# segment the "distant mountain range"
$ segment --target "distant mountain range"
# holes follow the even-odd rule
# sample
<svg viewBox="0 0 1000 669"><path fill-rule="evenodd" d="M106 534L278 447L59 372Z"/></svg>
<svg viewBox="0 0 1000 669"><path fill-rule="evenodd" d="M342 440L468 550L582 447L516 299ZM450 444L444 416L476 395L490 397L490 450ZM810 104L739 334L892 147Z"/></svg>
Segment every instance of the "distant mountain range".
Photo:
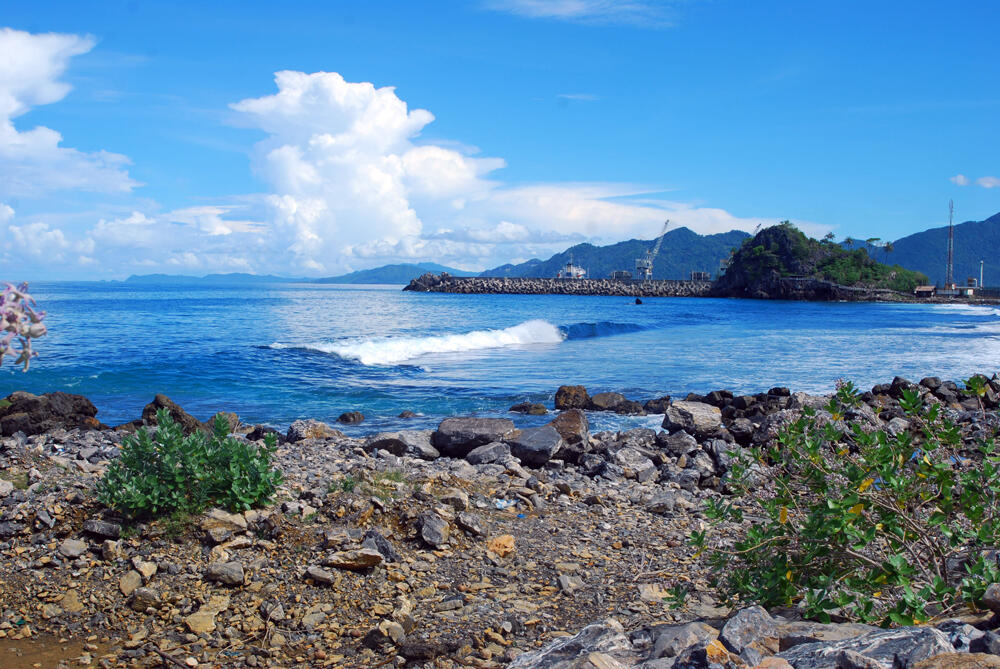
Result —
<svg viewBox="0 0 1000 669"><path fill-rule="evenodd" d="M436 273L446 272L454 276L475 276L476 272L468 272L434 263L419 263L415 264L393 264L371 269L358 271L339 276L309 280L310 283L331 284L407 284L413 279L427 272Z"/></svg>
<svg viewBox="0 0 1000 669"><path fill-rule="evenodd" d="M553 277L569 262L584 268L589 278L605 278L618 269L635 273L635 261L654 246L655 240L631 240L599 247L588 243L578 244L545 260L534 259L518 264L508 264L484 271L478 276L493 277ZM130 276L126 281L133 283L213 284L219 285L278 283L359 284L385 284L404 285L421 274L446 272L455 276L475 276L473 273L430 262L424 263L394 264L333 277L313 279L239 273L215 274L200 277L157 274ZM692 271L703 271L717 276L721 260L729 259L731 250L739 248L750 235L737 229L726 233L701 236L683 227L667 231L659 254L654 262L653 277L659 279L687 279ZM1000 213L982 221L971 221L955 225L954 276L957 282L964 283L967 277L979 277L980 260L984 261L984 278L987 286L1000 286ZM916 233L892 242L894 249L887 258L881 247L872 252L874 259L924 273L933 282L943 284L945 279L948 227L944 226Z"/></svg>
<svg viewBox="0 0 1000 669"><path fill-rule="evenodd" d="M963 285L968 277L980 278L980 261L984 261L983 274L985 286L1000 286L1000 212L983 221L971 221L954 225L954 280ZM944 226L927 230L893 241L894 250L889 254L888 262L926 274L932 283L944 284L946 275L948 227ZM873 254L880 261L885 261L885 254L880 249Z"/></svg>
<svg viewBox="0 0 1000 669"><path fill-rule="evenodd" d="M585 269L589 278L606 278L615 270L626 270L635 274L635 259L642 257L655 246L655 240L639 240L633 239L606 246L596 246L586 243L576 245L545 260L534 259L517 265L508 264L483 272L479 276L492 277L555 277L560 269L570 262ZM703 271L715 276L718 272L721 261L729 258L731 250L738 248L749 235L745 232L734 230L729 232L702 236L684 227L667 231L659 253L654 261L653 279L676 279L689 278L691 271Z"/></svg>

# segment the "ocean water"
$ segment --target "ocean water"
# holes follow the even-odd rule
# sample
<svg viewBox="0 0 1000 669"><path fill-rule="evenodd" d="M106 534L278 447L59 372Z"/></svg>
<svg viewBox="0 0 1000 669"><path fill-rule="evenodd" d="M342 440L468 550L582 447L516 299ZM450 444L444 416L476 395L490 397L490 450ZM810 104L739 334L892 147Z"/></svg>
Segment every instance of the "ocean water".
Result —
<svg viewBox="0 0 1000 669"><path fill-rule="evenodd" d="M284 428L295 419L311 417L333 422L343 411L360 410L367 416L364 424L342 428L349 433L432 427L448 415L510 415L520 425L538 424L546 419L507 414L508 407L523 400L551 403L559 384L584 384L590 392L616 391L638 400L725 388L738 392L760 392L779 385L810 392L829 392L841 377L866 387L900 375L916 380L931 375L959 381L978 371L991 373L1000 369L1000 310L996 307L786 302L679 298L647 299L642 306L620 297L419 294L401 291L401 286L329 286L298 284L205 287L82 283L35 283L30 289L47 314L48 335L36 342L40 356L26 375L6 364L0 370L0 397L19 389L38 393L59 390L87 395L99 409L98 419L113 425L137 418L154 394L162 391L202 420L218 410L236 411L244 421ZM660 418L593 414L592 421L600 430L659 425ZM419 413L417 419L397 419L403 409Z"/></svg>

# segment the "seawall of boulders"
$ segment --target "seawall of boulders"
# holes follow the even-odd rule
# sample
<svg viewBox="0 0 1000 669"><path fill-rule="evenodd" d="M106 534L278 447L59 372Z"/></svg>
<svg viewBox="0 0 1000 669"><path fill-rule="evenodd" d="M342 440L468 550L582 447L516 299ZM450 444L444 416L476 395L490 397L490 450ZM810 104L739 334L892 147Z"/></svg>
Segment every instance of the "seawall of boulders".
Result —
<svg viewBox="0 0 1000 669"><path fill-rule="evenodd" d="M455 277L446 273L438 274L427 273L411 281L403 290L407 291L467 294L539 294L623 296L628 297L703 297L709 294L711 281L662 280L639 281L610 279L505 278L477 277Z"/></svg>

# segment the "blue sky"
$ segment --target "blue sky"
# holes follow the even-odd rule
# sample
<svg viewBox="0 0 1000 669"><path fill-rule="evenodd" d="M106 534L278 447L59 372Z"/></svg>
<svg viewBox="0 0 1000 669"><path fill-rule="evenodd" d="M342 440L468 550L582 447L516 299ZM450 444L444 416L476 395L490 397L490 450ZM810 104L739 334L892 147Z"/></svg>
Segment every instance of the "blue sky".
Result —
<svg viewBox="0 0 1000 669"><path fill-rule="evenodd" d="M0 2L0 263L13 278L121 278L133 273L246 271L290 275L329 275L394 262L428 260L473 269L550 254L578 241L608 242L656 235L664 218L706 234L791 219L812 234L894 239L947 222L947 200L954 198L957 220L979 220L1000 211L1000 65L995 44L1000 2L862 2L818 3L729 0L490 0L462 2Z"/></svg>

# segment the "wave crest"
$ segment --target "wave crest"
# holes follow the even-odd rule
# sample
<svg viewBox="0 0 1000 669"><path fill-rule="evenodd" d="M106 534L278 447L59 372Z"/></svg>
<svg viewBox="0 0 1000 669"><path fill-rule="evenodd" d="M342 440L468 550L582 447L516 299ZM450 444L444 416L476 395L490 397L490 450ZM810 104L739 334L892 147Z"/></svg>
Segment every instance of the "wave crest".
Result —
<svg viewBox="0 0 1000 669"><path fill-rule="evenodd" d="M332 354L345 359L357 361L366 366L391 365L403 363L425 355L439 353L456 353L486 349L536 344L560 344L566 337L565 333L554 325L544 320L537 319L524 322L508 328L496 330L481 330L458 334L421 337L406 337L337 343L318 343L305 345L301 348ZM269 348L278 349L292 348L286 344L274 343Z"/></svg>

